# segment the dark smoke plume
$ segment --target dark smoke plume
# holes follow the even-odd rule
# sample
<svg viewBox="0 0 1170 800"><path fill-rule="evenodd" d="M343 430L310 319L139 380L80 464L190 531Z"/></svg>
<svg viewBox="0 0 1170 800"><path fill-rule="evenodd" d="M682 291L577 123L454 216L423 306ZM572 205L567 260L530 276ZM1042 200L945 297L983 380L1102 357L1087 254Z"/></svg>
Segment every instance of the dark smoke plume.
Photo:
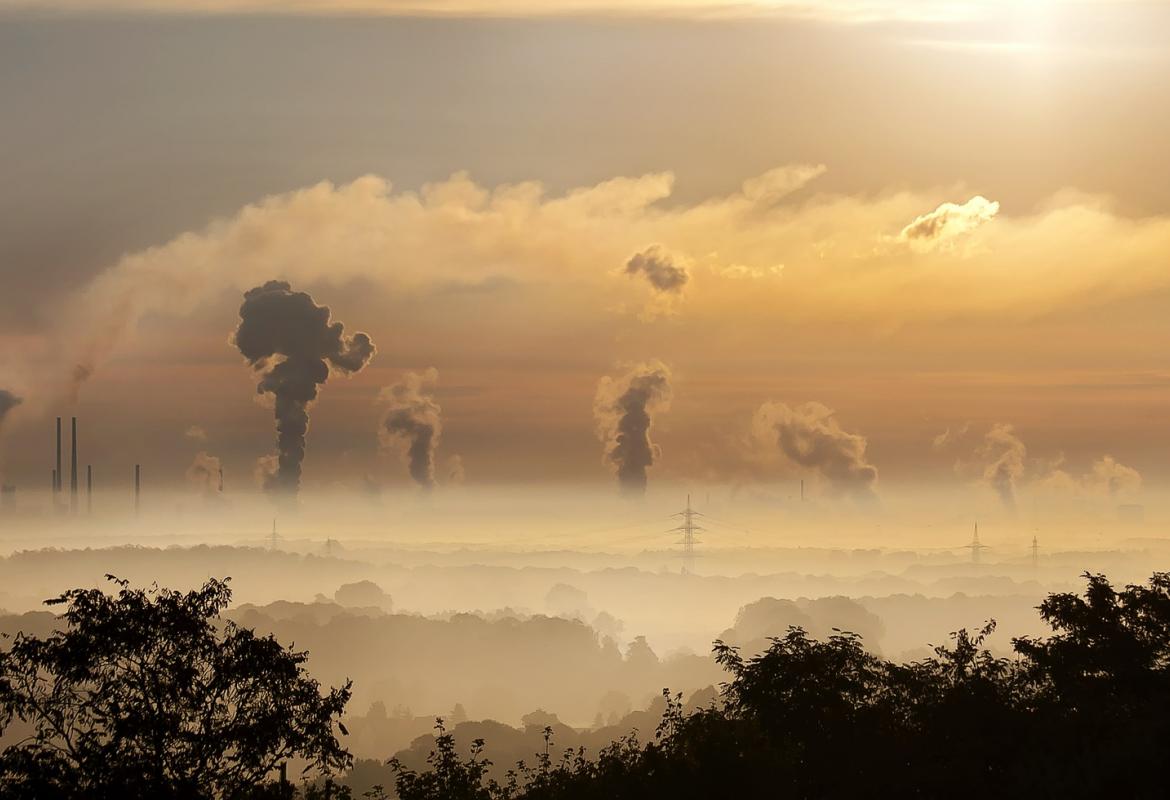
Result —
<svg viewBox="0 0 1170 800"><path fill-rule="evenodd" d="M842 430L832 410L819 403L810 402L793 408L781 403L765 403L756 413L753 425L758 435L777 444L784 457L792 463L815 473L825 480L832 490L860 502L876 501L875 485L878 477L877 468L869 463L866 455L867 441L864 436Z"/></svg>
<svg viewBox="0 0 1170 800"><path fill-rule="evenodd" d="M360 371L372 358L375 348L368 335L360 332L346 338L343 323L330 321L329 307L318 306L308 293L292 291L288 282L270 281L246 292L240 311L241 321L235 335L235 343L254 370L262 374L256 391L274 395L277 433L277 468L266 481L265 488L295 494L299 488L309 419L308 407L317 396L318 386L326 382L332 368L348 374Z"/></svg>
<svg viewBox="0 0 1170 800"><path fill-rule="evenodd" d="M660 450L650 439L652 414L668 409L671 398L671 373L667 366L656 360L636 365L617 378L606 376L600 381L594 403L594 414L598 424L598 435L605 444L605 461L613 467L623 492L634 494L645 492L647 483L647 470L660 455Z"/></svg>
<svg viewBox="0 0 1170 800"><path fill-rule="evenodd" d="M420 486L429 490L435 486L435 454L441 434L441 408L435 401L431 391L438 378L437 370L431 368L422 373L407 372L401 381L382 390L381 400L388 407L382 429L382 443L388 446L397 445L402 447L411 478Z"/></svg>
<svg viewBox="0 0 1170 800"><path fill-rule="evenodd" d="M684 263L677 257L658 245L653 245L632 256L627 262L625 268L626 274L631 276L642 274L656 291L665 292L680 293L688 282L690 275Z"/></svg>
<svg viewBox="0 0 1170 800"><path fill-rule="evenodd" d="M0 389L0 426L1 428L9 412L23 402L22 398L7 390Z"/></svg>

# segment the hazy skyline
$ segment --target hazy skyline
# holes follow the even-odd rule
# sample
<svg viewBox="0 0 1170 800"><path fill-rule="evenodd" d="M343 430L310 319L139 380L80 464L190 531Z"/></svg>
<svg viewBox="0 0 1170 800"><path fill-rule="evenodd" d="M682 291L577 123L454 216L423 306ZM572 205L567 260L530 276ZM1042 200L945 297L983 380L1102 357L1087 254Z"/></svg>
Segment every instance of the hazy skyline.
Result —
<svg viewBox="0 0 1170 800"><path fill-rule="evenodd" d="M0 4L0 96L7 111L0 143L10 167L0 191L0 387L25 399L5 420L0 458L10 482L37 488L47 480L53 415L82 417L83 453L105 472L142 460L162 482L179 486L200 451L221 460L236 480L272 449L271 411L255 405L255 377L230 342L243 292L268 280L288 280L380 345L369 367L349 380L333 380L314 408L305 467L306 486L406 484L411 476L397 453L380 446L380 391L434 368L443 435L429 461L441 486L455 456L468 482L613 482L592 412L599 381L628 365L659 360L671 370L672 407L654 418L652 481L766 482L806 476L833 491L832 475L876 473L875 491L901 484L1036 485L1073 493L1125 494L1170 478L1166 302L1170 293L1170 170L1161 154L1170 129L1165 3L952 3L961 15L922 15L927 3L821 4L815 20L788 3L696 15L688 4L648 4L631 17L591 3L557 9L591 14L537 15L522 3L481 17L473 4L425 8L365 3L374 16L330 16L310 2L301 15L260 15L247 3ZM864 450L846 473L795 460L760 432L760 417L782 407L835 456ZM72 401L77 363L93 370Z"/></svg>

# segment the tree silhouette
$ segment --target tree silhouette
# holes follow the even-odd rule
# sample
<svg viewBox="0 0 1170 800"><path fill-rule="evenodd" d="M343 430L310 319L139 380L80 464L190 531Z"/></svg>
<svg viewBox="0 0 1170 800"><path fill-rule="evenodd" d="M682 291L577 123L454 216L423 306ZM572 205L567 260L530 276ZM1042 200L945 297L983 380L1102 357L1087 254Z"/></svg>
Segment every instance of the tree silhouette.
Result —
<svg viewBox="0 0 1170 800"><path fill-rule="evenodd" d="M321 693L319 684L304 673L305 653L288 650L272 637L263 637L217 618L232 596L226 581L212 580L192 592L130 588L126 581L106 576L120 588L112 597L99 589L71 590L47 603L65 606L62 629L43 639L19 634L0 655L0 733L14 723L29 734L0 753L0 796L15 798L216 798L255 795L280 764L294 758L326 773L349 766L350 758L333 731L350 695L350 684Z"/></svg>
<svg viewBox="0 0 1170 800"><path fill-rule="evenodd" d="M679 696L664 692L667 707L653 741L642 745L633 733L589 758L583 750L567 751L559 761L550 756L550 733L534 767L520 763L502 784L488 778L483 742L478 740L470 763L457 759L453 735L445 732L431 760L432 774L399 773L399 793L410 800L438 800L445 797L438 774L460 776L463 797L496 800L574 800L578 798L857 797L1119 797L1160 798L1168 795L1164 764L1170 763L1170 574L1156 573L1147 584L1115 589L1101 576L1088 574L1085 595L1053 594L1039 608L1055 634L1045 639L1014 639L1017 659L996 657L984 647L994 622L973 634L960 629L930 657L910 664L890 662L866 652L858 635L838 630L820 642L796 626L748 659L731 645L716 641L714 655L730 675L715 703L687 714Z"/></svg>

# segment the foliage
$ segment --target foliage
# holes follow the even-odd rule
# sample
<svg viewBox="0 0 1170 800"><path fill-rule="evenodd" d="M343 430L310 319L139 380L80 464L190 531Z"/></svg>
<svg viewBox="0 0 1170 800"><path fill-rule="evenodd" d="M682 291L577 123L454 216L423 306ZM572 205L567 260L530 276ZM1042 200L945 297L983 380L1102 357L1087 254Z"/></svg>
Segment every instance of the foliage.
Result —
<svg viewBox="0 0 1170 800"><path fill-rule="evenodd" d="M795 626L756 657L744 658L735 647L716 641L714 656L729 674L718 703L686 715L680 697L664 692L668 707L653 740L642 745L634 733L589 758L583 750L566 751L560 760L551 757L551 729L545 729L545 748L532 767L520 763L501 784L489 778L483 740L477 741L470 761L457 758L454 737L442 729L427 772L415 773L397 766L399 795L406 800L434 800L451 797L491 800L565 800L579 798L799 797L1165 797L1164 765L1170 757L1170 574L1158 573L1145 585L1115 589L1100 575L1088 575L1085 595L1052 594L1039 609L1055 634L1046 639L1014 639L1016 659L998 658L984 647L994 623L973 634L961 629L931 657L908 665L890 662L866 652L858 635L840 631L819 642Z"/></svg>
<svg viewBox="0 0 1170 800"><path fill-rule="evenodd" d="M99 589L71 590L48 603L67 606L61 618L65 628L43 638L18 634L0 654L0 733L10 727L27 734L0 753L0 796L16 798L218 798L286 795L282 787L264 786L280 763L296 758L325 773L347 767L351 758L335 737L334 727L350 695L349 684L322 694L318 683L305 674L306 653L287 650L278 641L218 619L232 596L226 581L212 580L192 592L130 588L126 582L107 575L120 589L112 597Z"/></svg>

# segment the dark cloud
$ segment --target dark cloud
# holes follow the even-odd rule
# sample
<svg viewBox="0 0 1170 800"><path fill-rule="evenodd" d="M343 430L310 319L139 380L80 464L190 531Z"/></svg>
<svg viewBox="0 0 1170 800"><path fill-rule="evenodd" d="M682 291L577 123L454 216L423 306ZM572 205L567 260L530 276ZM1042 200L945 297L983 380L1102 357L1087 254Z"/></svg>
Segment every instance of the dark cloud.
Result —
<svg viewBox="0 0 1170 800"><path fill-rule="evenodd" d="M605 461L613 467L623 492L643 493L647 485L647 471L660 455L660 449L650 440L652 414L667 409L671 398L671 373L668 367L660 362L652 361L634 366L617 378L607 376L600 381L594 403L594 414L598 424L598 433L605 445Z"/></svg>
<svg viewBox="0 0 1170 800"><path fill-rule="evenodd" d="M876 499L875 488L879 472L866 458L867 441L864 436L842 430L832 410L819 403L811 402L793 408L781 403L766 403L756 413L754 426L758 436L778 446L783 456L795 465L812 471L824 479L834 491L857 500L870 501Z"/></svg>
<svg viewBox="0 0 1170 800"><path fill-rule="evenodd" d="M667 251L659 245L653 245L632 256L626 263L625 272L631 276L642 274L655 290L659 292L680 293L691 278L683 260Z"/></svg>
<svg viewBox="0 0 1170 800"><path fill-rule="evenodd" d="M308 293L292 291L288 282L270 281L246 292L240 311L241 320L235 335L235 343L248 362L261 376L257 391L274 395L277 433L277 467L265 483L266 488L295 494L299 488L309 420L308 407L317 396L319 386L327 381L331 368L351 374L362 369L374 355L375 347L365 332L345 337L343 323L330 321L330 308L317 305Z"/></svg>
<svg viewBox="0 0 1170 800"><path fill-rule="evenodd" d="M382 436L385 445L400 445L412 479L420 486L429 490L435 486L435 454L441 434L441 407L435 402L432 391L438 377L437 371L432 368L421 373L407 372L401 381L383 389L380 400L388 407L383 421Z"/></svg>

